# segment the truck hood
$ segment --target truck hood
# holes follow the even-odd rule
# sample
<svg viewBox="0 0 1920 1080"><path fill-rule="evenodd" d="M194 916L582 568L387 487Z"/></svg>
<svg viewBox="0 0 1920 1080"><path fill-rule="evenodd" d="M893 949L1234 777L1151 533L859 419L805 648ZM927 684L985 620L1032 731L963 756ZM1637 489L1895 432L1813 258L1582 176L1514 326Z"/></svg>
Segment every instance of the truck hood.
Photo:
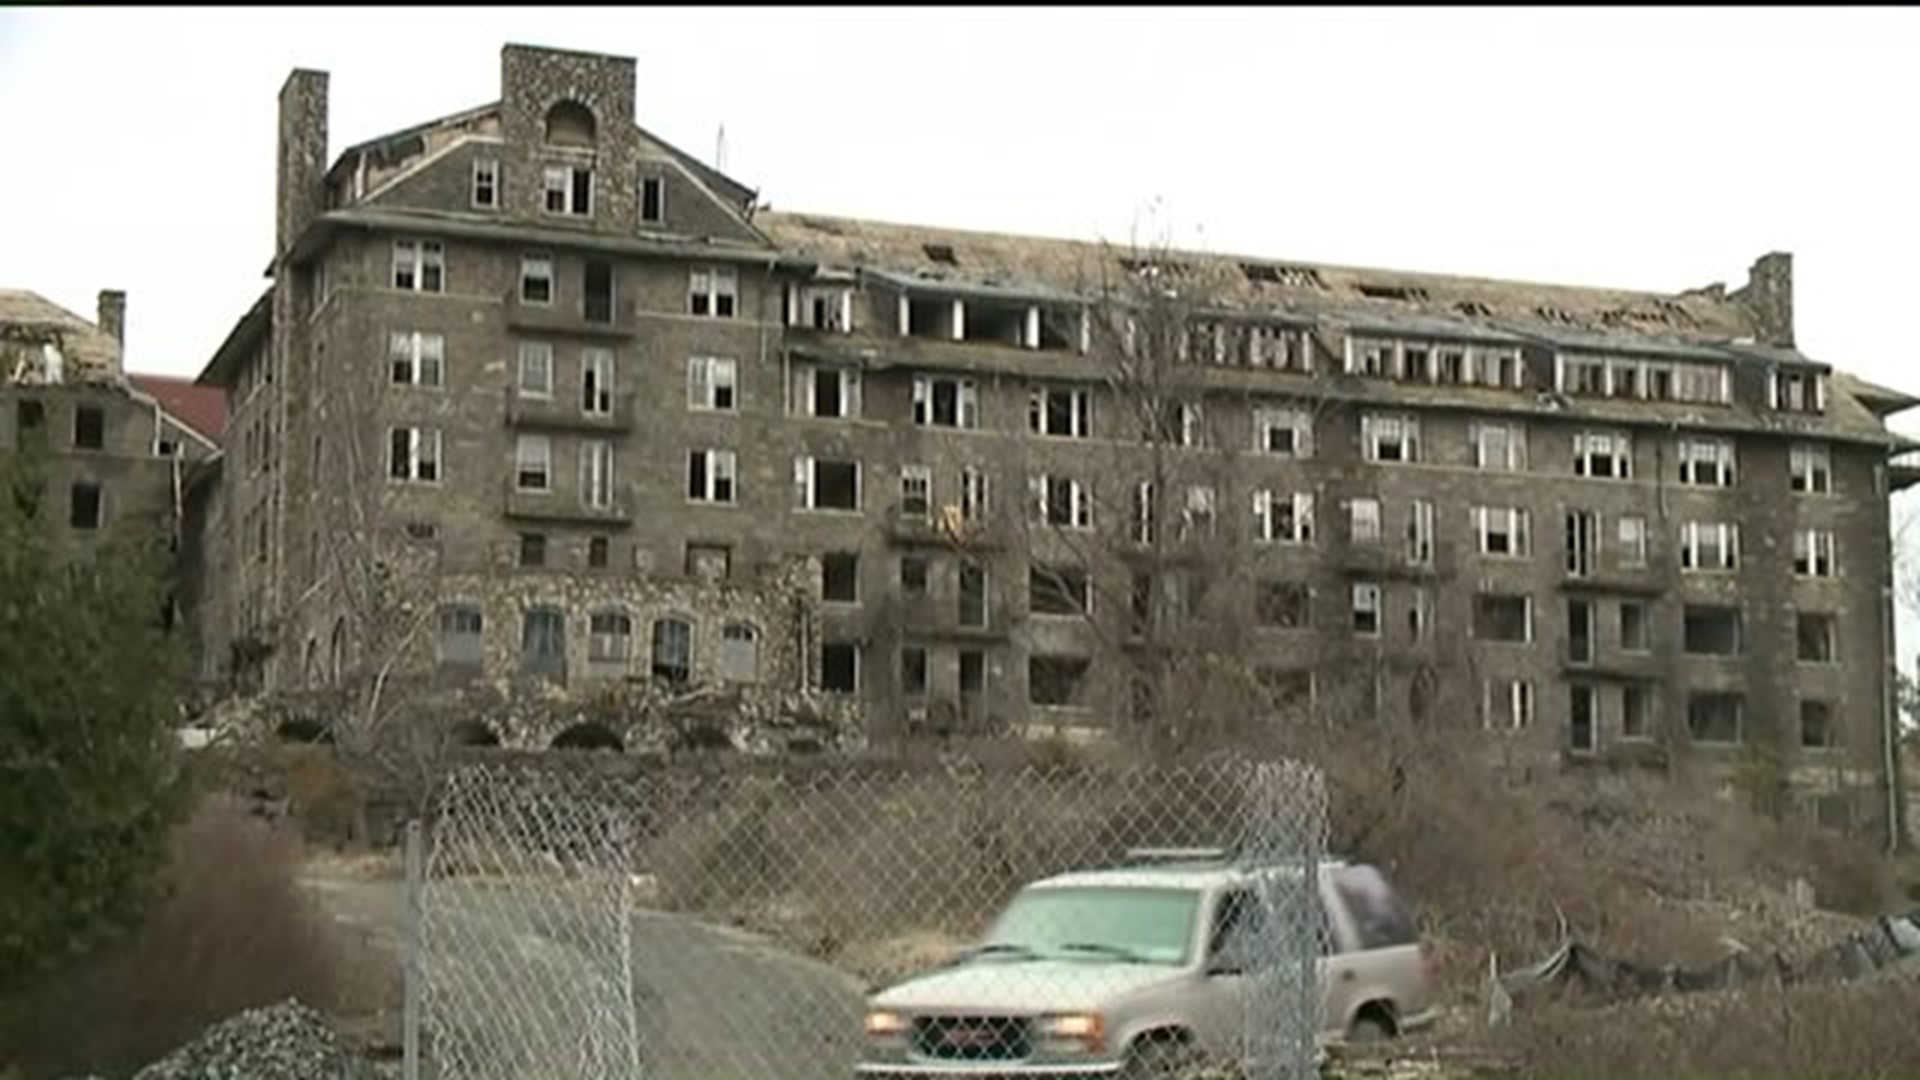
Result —
<svg viewBox="0 0 1920 1080"><path fill-rule="evenodd" d="M1117 997L1180 978L1184 969L1159 964L1123 964L1068 960L996 961L976 961L918 976L881 991L870 1000L871 1007L914 1013L1001 1014L1017 1015L1085 1011L1099 1008Z"/></svg>

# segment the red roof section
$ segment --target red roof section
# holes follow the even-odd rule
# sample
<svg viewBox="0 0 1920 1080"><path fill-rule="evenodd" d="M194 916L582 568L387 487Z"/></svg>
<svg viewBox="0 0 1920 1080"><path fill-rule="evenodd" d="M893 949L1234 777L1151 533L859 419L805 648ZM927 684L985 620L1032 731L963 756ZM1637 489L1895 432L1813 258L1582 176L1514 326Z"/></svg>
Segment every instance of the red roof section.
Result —
<svg viewBox="0 0 1920 1080"><path fill-rule="evenodd" d="M148 374L129 374L130 381L139 389L155 398L163 410L182 423L217 444L221 444L227 422L227 405L225 392L221 387L199 385L188 379Z"/></svg>

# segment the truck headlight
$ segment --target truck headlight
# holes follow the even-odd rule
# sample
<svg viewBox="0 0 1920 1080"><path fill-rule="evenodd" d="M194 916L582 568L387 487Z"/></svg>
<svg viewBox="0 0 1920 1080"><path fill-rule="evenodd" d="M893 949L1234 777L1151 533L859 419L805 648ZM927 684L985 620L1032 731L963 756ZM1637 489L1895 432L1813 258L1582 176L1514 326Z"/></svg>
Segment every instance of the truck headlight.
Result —
<svg viewBox="0 0 1920 1080"><path fill-rule="evenodd" d="M1038 1027L1042 1040L1053 1050L1068 1050L1098 1053L1104 1048L1104 1020L1100 1013L1076 1013L1047 1016L1040 1020Z"/></svg>
<svg viewBox="0 0 1920 1080"><path fill-rule="evenodd" d="M908 1026L908 1020L899 1013L890 1010L878 1009L871 1009L866 1013L864 1025L866 1035L871 1039L882 1041L896 1040L903 1036Z"/></svg>

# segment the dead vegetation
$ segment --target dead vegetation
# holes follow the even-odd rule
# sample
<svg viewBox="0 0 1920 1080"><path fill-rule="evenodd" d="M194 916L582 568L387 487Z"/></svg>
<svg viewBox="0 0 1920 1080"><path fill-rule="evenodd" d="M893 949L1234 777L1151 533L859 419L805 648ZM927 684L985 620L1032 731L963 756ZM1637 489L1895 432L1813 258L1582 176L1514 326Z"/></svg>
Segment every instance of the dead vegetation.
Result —
<svg viewBox="0 0 1920 1080"><path fill-rule="evenodd" d="M165 877L165 896L135 933L0 1007L0 1067L15 1066L31 1076L118 1071L150 1061L214 1023L245 1009L294 997L320 1008L336 1008L349 991L357 963L298 889L301 844L285 831L269 827L223 799L207 799L175 833Z"/></svg>

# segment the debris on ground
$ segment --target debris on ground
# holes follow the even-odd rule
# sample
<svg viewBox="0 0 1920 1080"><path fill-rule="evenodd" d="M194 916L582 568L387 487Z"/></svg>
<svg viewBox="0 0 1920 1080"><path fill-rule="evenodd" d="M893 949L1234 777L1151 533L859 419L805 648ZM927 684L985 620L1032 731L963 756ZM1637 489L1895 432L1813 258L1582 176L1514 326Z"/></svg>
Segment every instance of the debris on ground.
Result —
<svg viewBox="0 0 1920 1080"><path fill-rule="evenodd" d="M294 1000L243 1012L206 1030L200 1037L137 1073L134 1080L377 1080L379 1074L370 1063L351 1050L320 1013Z"/></svg>

